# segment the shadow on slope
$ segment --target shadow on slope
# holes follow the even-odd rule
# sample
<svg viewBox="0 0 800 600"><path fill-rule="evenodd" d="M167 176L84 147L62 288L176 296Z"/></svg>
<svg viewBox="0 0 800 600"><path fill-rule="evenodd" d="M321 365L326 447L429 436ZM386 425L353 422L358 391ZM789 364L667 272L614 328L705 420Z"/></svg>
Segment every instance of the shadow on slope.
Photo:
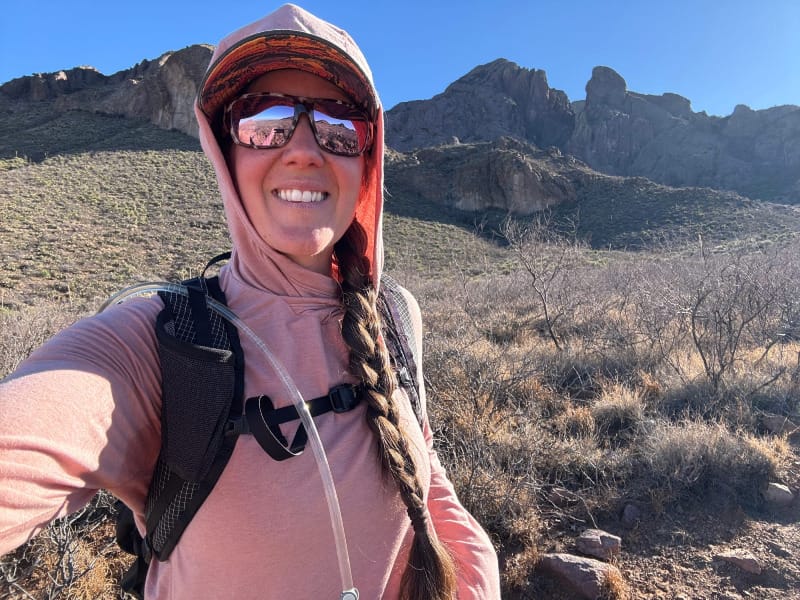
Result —
<svg viewBox="0 0 800 600"><path fill-rule="evenodd" d="M577 199L575 203L563 204L553 209L554 222L574 224L575 234L596 249L635 250L650 249L667 245L674 247L696 244L700 238L707 244L730 246L737 243L774 242L796 234L800 229L800 211L797 207L750 199L733 192L697 187L674 188L658 184L641 177L626 178L599 175L577 185Z"/></svg>
<svg viewBox="0 0 800 600"><path fill-rule="evenodd" d="M61 112L55 109L52 102L27 104L24 110L6 107L0 114L0 160L18 158L39 162L50 156L96 151L142 150L200 150L199 141L181 132L160 129L147 121L103 114L80 111Z"/></svg>

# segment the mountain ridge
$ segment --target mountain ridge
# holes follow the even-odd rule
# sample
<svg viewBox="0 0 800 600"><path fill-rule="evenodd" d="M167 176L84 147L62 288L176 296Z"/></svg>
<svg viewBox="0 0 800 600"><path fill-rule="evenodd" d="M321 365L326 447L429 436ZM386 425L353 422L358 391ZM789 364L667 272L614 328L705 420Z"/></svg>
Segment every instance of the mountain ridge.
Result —
<svg viewBox="0 0 800 600"><path fill-rule="evenodd" d="M625 79L610 67L596 66L586 87L586 100L570 101L565 92L550 87L544 70L528 69L502 58L476 67L430 99L400 103L386 112L387 146L404 153L417 152L416 158L429 170L443 169L458 146L514 138L532 147L524 161L497 161L497 152L483 145L487 153L471 160L475 171L486 176L461 178L461 196L452 198L453 205L477 210L498 206L498 193L516 188L513 201L505 201L505 208L521 215L570 200L569 185L542 185L541 173L547 173L547 165L533 168L532 157L541 149L556 148L561 154L572 156L597 172L612 176L641 177L672 187L704 187L732 191L751 198L800 205L800 106L788 105L755 111L741 104L727 117L708 116L705 112L692 112L690 100L672 92L657 96L628 91ZM90 67L22 77L0 85L0 107L10 118L49 101L54 112L85 111L148 121L163 129L172 129L198 137L193 111L194 96L214 48L196 44L107 76ZM419 154L420 149L436 147L438 151ZM467 178L474 183L472 190L463 187ZM548 198L542 195L544 189L552 190Z"/></svg>

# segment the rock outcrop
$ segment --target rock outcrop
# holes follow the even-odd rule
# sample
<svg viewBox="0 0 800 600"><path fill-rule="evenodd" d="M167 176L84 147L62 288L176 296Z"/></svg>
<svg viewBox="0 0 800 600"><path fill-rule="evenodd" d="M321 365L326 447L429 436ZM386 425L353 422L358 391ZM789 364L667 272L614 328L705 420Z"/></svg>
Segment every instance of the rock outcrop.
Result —
<svg viewBox="0 0 800 600"><path fill-rule="evenodd" d="M213 48L206 45L195 45L176 52L169 52L152 61L145 60L130 69L107 76L90 67L80 67L56 73L35 75L16 79L0 86L0 94L12 101L36 101L54 100L55 110L82 110L147 120L164 129L175 129L194 136L198 135L193 112L193 104L199 83L210 59Z"/></svg>
<svg viewBox="0 0 800 600"><path fill-rule="evenodd" d="M610 68L596 67L586 87L586 100L577 107L574 131L564 151L573 154L601 172L627 176L642 176L670 186L702 186L734 190L746 195L773 200L800 201L796 193L800 180L800 106L786 106L754 111L743 105L737 106L732 115L723 118L692 112L689 100L674 94L655 96L628 91L624 79Z"/></svg>
<svg viewBox="0 0 800 600"><path fill-rule="evenodd" d="M584 177L588 169L572 157L564 156L555 148L543 151L513 138L502 138L496 141L471 144L461 144L421 149L404 154L393 154L387 162L387 183L394 193L456 208L473 211L495 208L518 214L530 214L557 204L574 201L576 197L575 182Z"/></svg>
<svg viewBox="0 0 800 600"><path fill-rule="evenodd" d="M54 73L40 74L14 79L0 86L0 93L13 100L43 101L94 87L103 86L108 83L109 78L90 66L84 66Z"/></svg>
<svg viewBox="0 0 800 600"><path fill-rule="evenodd" d="M390 146L401 151L455 142L468 143L482 141L491 141L507 136L527 141L541 148L566 145L574 126L574 117L566 93L548 86L545 72L541 70L528 70L502 58L491 63L477 67L453 83L442 93L429 100L406 102L397 105L387 115L387 139Z"/></svg>

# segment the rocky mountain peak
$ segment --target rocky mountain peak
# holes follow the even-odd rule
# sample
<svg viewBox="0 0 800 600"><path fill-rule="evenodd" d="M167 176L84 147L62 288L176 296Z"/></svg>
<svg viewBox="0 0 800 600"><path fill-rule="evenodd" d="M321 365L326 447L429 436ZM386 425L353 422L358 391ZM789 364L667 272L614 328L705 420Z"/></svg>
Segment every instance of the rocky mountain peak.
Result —
<svg viewBox="0 0 800 600"><path fill-rule="evenodd" d="M107 77L91 66L80 66L68 70L64 70L53 73L37 74L14 79L0 86L0 92L13 100L27 100L38 101L45 100L91 87L105 84Z"/></svg>
<svg viewBox="0 0 800 600"><path fill-rule="evenodd" d="M467 174L470 169L483 172L487 181L494 181L501 195L486 192L487 205L522 211L523 198L533 206L549 205L554 199L571 197L558 178L532 195L504 179L509 177L537 189L533 180L543 172L504 147L480 145L505 138L519 140L534 150L556 148L564 155L572 155L602 173L625 176L641 176L669 186L704 186L736 191L752 197L800 204L800 107L788 105L758 111L739 104L727 118L692 112L690 100L675 93L652 95L630 91L624 78L609 66L596 66L586 86L586 100L571 103L564 92L550 87L544 70L524 68L503 58L473 68L432 99L401 103L386 113L387 146L406 153L422 148L443 147L443 154L458 152L459 145L471 145L469 169L460 171L459 205L479 208L478 196L471 197L463 190L478 181ZM51 102L53 111L84 110L147 120L161 127L198 136L192 108L197 89L212 54L213 47L200 44L169 53L108 76L89 66L15 79L0 86L0 108L24 112L26 102ZM488 169L479 166L481 154ZM443 164L436 155L432 164Z"/></svg>
<svg viewBox="0 0 800 600"><path fill-rule="evenodd" d="M624 79L614 70L608 67L602 66L596 66L592 71L592 76L586 86L586 104L590 105L593 103L605 104L611 107L622 107L626 99L627 85Z"/></svg>
<svg viewBox="0 0 800 600"><path fill-rule="evenodd" d="M477 67L448 86L444 92L429 100L401 103L387 113L387 143L394 148L403 151L445 143L490 141L505 136L514 137L531 142L540 147L559 146L566 142L573 128L574 114L564 91L549 88L544 70L522 68L509 60L500 59Z"/></svg>
<svg viewBox="0 0 800 600"><path fill-rule="evenodd" d="M548 87L546 73L542 70L524 68L506 59L500 58L489 63L478 66L448 86L444 92L456 90L462 87L472 88L478 86L488 86L495 87L509 91L513 95L522 97L526 91L540 90Z"/></svg>

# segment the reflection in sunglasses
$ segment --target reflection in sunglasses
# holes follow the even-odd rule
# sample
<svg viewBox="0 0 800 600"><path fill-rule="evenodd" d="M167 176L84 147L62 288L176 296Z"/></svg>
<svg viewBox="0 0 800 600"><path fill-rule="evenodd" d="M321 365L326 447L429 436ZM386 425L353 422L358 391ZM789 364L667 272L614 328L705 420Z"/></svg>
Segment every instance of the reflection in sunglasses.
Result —
<svg viewBox="0 0 800 600"><path fill-rule="evenodd" d="M266 92L255 94L245 94L228 105L226 111L230 119L231 135L237 144L264 149L278 148L288 143L292 136L302 113L308 116L316 141L321 149L339 155L356 156L366 150L370 141L370 125L362 111L353 105L337 100L304 98Z"/></svg>

